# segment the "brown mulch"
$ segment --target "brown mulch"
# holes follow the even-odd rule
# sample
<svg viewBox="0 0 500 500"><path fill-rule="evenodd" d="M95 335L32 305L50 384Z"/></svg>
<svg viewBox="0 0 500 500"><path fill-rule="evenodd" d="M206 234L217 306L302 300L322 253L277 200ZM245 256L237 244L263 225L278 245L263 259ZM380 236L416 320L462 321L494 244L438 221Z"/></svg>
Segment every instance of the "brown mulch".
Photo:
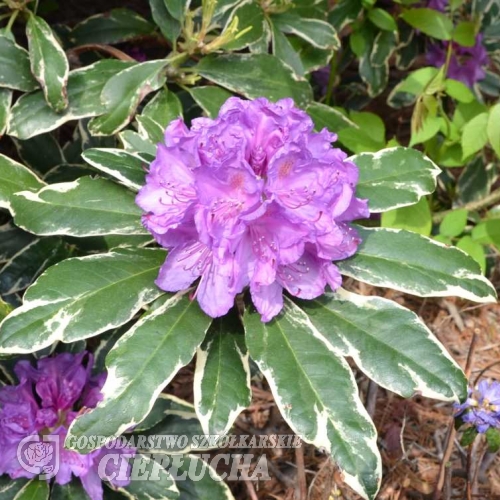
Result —
<svg viewBox="0 0 500 500"><path fill-rule="evenodd" d="M356 372L361 398L368 405L379 434L379 446L383 460L383 480L378 500L500 500L500 455L487 453L483 461L475 491L467 495L467 450L459 446L460 432L455 439L449 467L442 469L446 471L444 489L436 498L434 494L446 447L446 436L452 424L452 405L416 396L406 400L369 382L361 373ZM438 299L421 299L390 290L378 289L352 281L346 284L349 289L365 295L377 294L396 301L419 314L457 362L465 369L472 339L476 337L470 380L474 382L479 376L500 380L500 305L480 305L454 298ZM233 481L228 484L238 500L360 500L343 482L341 472L326 455L305 443L301 449L254 449L257 461L261 453L267 453L271 481ZM253 398L251 406L238 417L233 433L257 435L264 434L292 434L291 430L281 416L265 380L253 382ZM180 397L192 401L193 365L181 370L169 389ZM494 271L492 280L496 285L500 284L500 268ZM252 453L251 449L241 453Z"/></svg>

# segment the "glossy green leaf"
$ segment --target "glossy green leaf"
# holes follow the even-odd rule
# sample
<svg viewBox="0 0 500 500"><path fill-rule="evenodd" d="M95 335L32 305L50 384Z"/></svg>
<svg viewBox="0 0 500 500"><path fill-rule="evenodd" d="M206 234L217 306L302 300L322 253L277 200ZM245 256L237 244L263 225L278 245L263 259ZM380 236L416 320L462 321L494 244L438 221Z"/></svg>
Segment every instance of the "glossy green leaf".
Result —
<svg viewBox="0 0 500 500"><path fill-rule="evenodd" d="M154 25L147 21L135 12L129 9L123 8L118 8L105 13L96 15L89 18L76 25L71 34L71 40L75 45L96 44L112 44L126 41L138 37L150 34L154 29Z"/></svg>
<svg viewBox="0 0 500 500"><path fill-rule="evenodd" d="M70 72L67 85L69 106L63 113L58 114L48 106L41 91L22 96L12 108L12 115L9 130L9 134L20 139L26 139L55 129L69 121L99 115L106 111L105 107L100 100L100 96L105 83L118 72L134 64L130 62L114 60L102 60L90 66Z"/></svg>
<svg viewBox="0 0 500 500"><path fill-rule="evenodd" d="M457 209L446 215L440 224L439 228L439 232L444 235L452 238L460 235L465 229L467 223L468 209Z"/></svg>
<svg viewBox="0 0 500 500"><path fill-rule="evenodd" d="M189 300L188 296L178 294L167 299L144 316L124 335L120 338L108 355L106 362L108 375L103 391L104 399L95 409L83 415L72 424L68 435L80 436L101 435L111 439L119 435L127 429L143 420L151 410L158 395L166 384L170 381L180 368L189 362L203 339L212 319L203 313L196 302Z"/></svg>
<svg viewBox="0 0 500 500"><path fill-rule="evenodd" d="M351 127L357 128L357 125L350 119L342 108L331 107L317 102L314 102L307 106L306 111L314 121L316 130L321 131L324 127L331 131L339 132L340 130Z"/></svg>
<svg viewBox="0 0 500 500"><path fill-rule="evenodd" d="M370 56L370 62L373 66L378 67L387 66L390 58L395 50L397 45L397 37L395 32L385 30L387 31L382 31L375 37Z"/></svg>
<svg viewBox="0 0 500 500"><path fill-rule="evenodd" d="M500 103L497 103L490 109L488 118L487 129L487 133L490 145L493 149L498 157L500 157Z"/></svg>
<svg viewBox="0 0 500 500"><path fill-rule="evenodd" d="M458 23L453 32L453 41L464 47L473 47L476 42L476 23L471 21L462 21Z"/></svg>
<svg viewBox="0 0 500 500"><path fill-rule="evenodd" d="M113 234L147 234L140 221L141 211L135 202L133 193L110 181L103 179L93 179L89 177L82 177L73 182L54 184L47 186L36 193L24 191L14 196L11 201L11 208L17 226L39 235L67 235L80 237ZM99 224L94 223L98 220Z"/></svg>
<svg viewBox="0 0 500 500"><path fill-rule="evenodd" d="M41 86L46 100L49 105L54 111L58 113L66 109L68 105L67 85L69 73L69 64L65 53L48 24L41 18L31 13L28 18L26 34L28 41L31 66L31 71Z"/></svg>
<svg viewBox="0 0 500 500"><path fill-rule="evenodd" d="M221 107L232 94L223 88L216 86L198 86L190 89L190 94L196 102L210 118L216 118Z"/></svg>
<svg viewBox="0 0 500 500"><path fill-rule="evenodd" d="M197 350L196 368L194 378L194 396L196 411L205 434L212 435L224 435L229 431L239 413L249 405L251 400L250 373L247 350L244 341L244 335L239 320L229 317L223 317L214 321L204 342Z"/></svg>
<svg viewBox="0 0 500 500"><path fill-rule="evenodd" d="M57 341L71 342L93 336L126 323L144 306L162 294L154 283L160 267L165 259L165 252L161 250L133 249L135 250L118 249L112 252L65 260L47 270L25 293L23 305L12 312L0 325L0 353L19 353L34 352L50 345Z"/></svg>
<svg viewBox="0 0 500 500"><path fill-rule="evenodd" d="M210 499L235 500L231 491L228 486L217 473L202 458L193 454L183 456L183 461L178 468L179 474L183 475L192 468L199 472L200 480L193 481L187 474L185 480L176 482L180 493L179 500L203 500Z"/></svg>
<svg viewBox="0 0 500 500"><path fill-rule="evenodd" d="M273 54L277 57L299 77L303 77L305 73L305 70L299 55L285 35L273 24L272 27L272 46Z"/></svg>
<svg viewBox="0 0 500 500"><path fill-rule="evenodd" d="M73 478L73 480L65 485L61 485L55 482L52 484L50 499L53 500L90 500L79 478Z"/></svg>
<svg viewBox="0 0 500 500"><path fill-rule="evenodd" d="M382 226L384 227L400 229L405 229L426 236L430 236L432 227L432 217L428 201L424 196L415 204L388 211L383 213L381 219Z"/></svg>
<svg viewBox="0 0 500 500"><path fill-rule="evenodd" d="M273 101L286 97L292 97L298 106L305 106L312 98L312 89L307 81L297 81L290 70L274 56L263 54L225 54L216 56L209 56L202 59L195 68L200 75L213 82L232 91L250 98L265 97Z"/></svg>
<svg viewBox="0 0 500 500"><path fill-rule="evenodd" d="M6 156L0 154L0 208L5 208L10 209L11 205L11 200L14 194L21 191L29 190L33 192L38 191L46 184L28 168Z"/></svg>
<svg viewBox="0 0 500 500"><path fill-rule="evenodd" d="M15 44L15 42L8 37L0 35L0 87L4 87L25 92L30 92L38 88L38 84L31 72L29 55L27 51L21 47Z"/></svg>
<svg viewBox="0 0 500 500"><path fill-rule="evenodd" d="M94 135L111 135L117 132L131 121L137 107L145 96L155 90L159 89L165 82L164 70L169 60L154 60L137 64L120 72L109 79L104 86L101 97L106 109L106 113L91 120L88 127L90 132Z"/></svg>
<svg viewBox="0 0 500 500"><path fill-rule="evenodd" d="M164 37L174 45L181 31L181 25L179 21L172 16L168 9L166 0L149 0L149 3L153 19L155 23L159 28Z"/></svg>
<svg viewBox="0 0 500 500"><path fill-rule="evenodd" d="M142 116L146 116L152 119L162 127L165 129L170 122L180 117L182 117L183 113L182 105L177 95L165 87L165 88L159 91L144 107L142 112Z"/></svg>
<svg viewBox="0 0 500 500"><path fill-rule="evenodd" d="M464 126L463 130L461 143L463 151L463 160L485 147L488 141L488 134L487 130L488 126L489 115L485 112L478 115L473 118Z"/></svg>
<svg viewBox="0 0 500 500"><path fill-rule="evenodd" d="M474 201L480 200L490 193L491 187L498 177L497 166L493 163L485 164L482 158L479 157L468 163L462 171L457 183L457 201L460 205Z"/></svg>
<svg viewBox="0 0 500 500"><path fill-rule="evenodd" d="M353 257L336 263L341 273L367 283L377 286L391 288L422 297L458 296L472 301L486 303L496 302L496 292L490 282L482 275L476 262L463 252L453 247L448 247L433 240L409 231L381 228L363 228L358 225L357 230L362 242Z"/></svg>
<svg viewBox="0 0 500 500"><path fill-rule="evenodd" d="M308 43L315 47L322 49L336 50L341 46L335 30L332 25L327 22L318 19L306 18L292 12L288 11L281 14L272 16L272 21L274 25L282 31L289 34L295 35L303 39Z"/></svg>
<svg viewBox="0 0 500 500"><path fill-rule="evenodd" d="M436 186L436 179L441 171L432 161L417 150L400 147L383 149L377 153L363 153L350 158L359 168L360 176L357 188L357 195L362 198L367 198L369 202L369 208L371 212L381 212L414 204L422 197L433 192Z"/></svg>
<svg viewBox="0 0 500 500"><path fill-rule="evenodd" d="M49 483L44 480L40 480L35 478L30 481L23 486L21 490L18 491L13 500L48 500L50 495Z"/></svg>
<svg viewBox="0 0 500 500"><path fill-rule="evenodd" d="M307 315L296 305L285 298L284 311L270 323L262 323L259 313L247 312L244 317L247 345L251 356L267 379L283 418L303 440L327 451L342 469L345 482L365 498L374 498L378 490L381 476L381 461L376 442L376 430L360 400L354 377L346 361L335 353L313 325Z"/></svg>
<svg viewBox="0 0 500 500"><path fill-rule="evenodd" d="M52 169L59 165L67 163L64 153L54 135L50 133L38 135L27 140L20 140L13 138L14 143L18 154L22 160L26 165L44 176Z"/></svg>
<svg viewBox="0 0 500 500"><path fill-rule="evenodd" d="M445 82L445 92L451 97L455 99L460 102L468 103L473 101L475 99L474 95L470 89L466 85L459 81L451 79L447 79Z"/></svg>
<svg viewBox="0 0 500 500"><path fill-rule="evenodd" d="M379 28L383 30L390 31L397 31L397 26L396 22L390 13L383 9L379 8L373 8L368 11L368 19Z"/></svg>
<svg viewBox="0 0 500 500"><path fill-rule="evenodd" d="M94 148L85 150L81 155L84 160L95 168L115 178L126 186L138 191L145 182L145 170L149 162L139 155L130 153L120 149L104 148Z"/></svg>
<svg viewBox="0 0 500 500"><path fill-rule="evenodd" d="M12 308L9 304L5 303L0 297L0 321L4 319L12 310ZM0 500L2 500L2 488L0 485Z"/></svg>
<svg viewBox="0 0 500 500"><path fill-rule="evenodd" d="M482 244L491 244L495 245L500 250L500 219L489 219L491 220L486 220L475 226L472 232L472 238L476 241Z"/></svg>
<svg viewBox="0 0 500 500"><path fill-rule="evenodd" d="M329 293L311 301L299 300L298 305L307 315L310 321L325 338L335 351L352 358L363 372L381 386L402 396L408 398L417 393L423 396L446 401L463 399L466 395L467 387L466 377L458 365L423 322L416 314L394 302L380 297L367 297L339 289L335 294Z"/></svg>
<svg viewBox="0 0 500 500"><path fill-rule="evenodd" d="M484 247L480 243L476 241L470 236L466 235L461 238L457 243L457 248L461 249L476 261L479 265L483 274L485 274L486 270L486 257Z"/></svg>
<svg viewBox="0 0 500 500"><path fill-rule="evenodd" d="M7 474L0 476L0 500L14 500L16 495L28 482L28 480L23 478L19 478L13 481Z"/></svg>
<svg viewBox="0 0 500 500"><path fill-rule="evenodd" d="M414 8L408 10L401 15L402 19L404 20L414 28L419 30L425 34L437 39L444 40L449 40L452 38L453 28L453 23L447 15L441 12L428 8Z"/></svg>

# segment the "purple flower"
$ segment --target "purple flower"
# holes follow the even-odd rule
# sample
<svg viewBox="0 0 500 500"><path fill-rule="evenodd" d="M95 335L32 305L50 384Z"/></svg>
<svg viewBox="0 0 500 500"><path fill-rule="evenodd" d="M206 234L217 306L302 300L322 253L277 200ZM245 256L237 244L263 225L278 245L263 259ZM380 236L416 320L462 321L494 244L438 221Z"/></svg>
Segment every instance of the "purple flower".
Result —
<svg viewBox="0 0 500 500"><path fill-rule="evenodd" d="M249 286L253 302L264 321L270 321L283 307L283 288L296 297L311 299L322 294L327 284L334 290L341 285L341 276L332 261L347 258L355 252L360 241L349 222L369 215L366 201L354 197L359 171L341 150L330 147L336 136L326 130L314 134L312 120L288 98L274 104L262 98L251 101L231 97L222 107L217 119L200 118L193 120L190 130L180 118L170 123L165 134L165 144L159 144L156 158L151 164L145 185L135 199L144 212L143 223L161 245L171 250L155 283L164 290L173 292L185 289L200 277L195 294L203 310L212 317L224 315L233 305L235 296Z"/></svg>
<svg viewBox="0 0 500 500"><path fill-rule="evenodd" d="M445 11L450 1L446 0L429 0L427 7L438 11L443 12Z"/></svg>
<svg viewBox="0 0 500 500"><path fill-rule="evenodd" d="M460 417L466 423L471 424L477 428L478 432L483 433L487 431L490 427L500 428L500 383L495 381L490 382L486 380L482 380L479 384L475 392L469 390L468 397L464 404L455 404L456 413L455 417Z"/></svg>
<svg viewBox="0 0 500 500"><path fill-rule="evenodd" d="M447 77L453 79L458 80L472 88L474 84L483 79L486 74L484 68L489 62L488 54L482 43L482 34L476 36L476 44L472 47L463 47L453 42L453 54L450 60ZM450 42L441 42L431 45L426 55L428 63L436 67L440 67L444 65L446 60L446 53Z"/></svg>
<svg viewBox="0 0 500 500"><path fill-rule="evenodd" d="M76 355L68 353L40 359L35 368L29 361L19 361L14 368L19 381L19 385L0 387L0 475L7 474L13 479L20 477L31 477L47 471L45 467L53 463L54 448L41 437L48 436L59 441L61 448L59 452L59 467L55 476L55 481L60 484L66 484L75 476L80 478L84 488L92 500L103 500L102 482L98 472L100 460L108 453L123 455L123 459L132 457L136 450L128 448L114 449L112 443L109 448L96 450L86 455L62 448L69 426L78 414L78 410L95 407L102 397L100 392L105 380L105 373L94 377L90 373L93 362L93 356L84 352ZM121 478L121 481L110 481L113 486L122 486L129 483ZM28 438L29 443L24 449L21 442ZM26 464L34 468L27 469ZM22 463L18 454L21 453Z"/></svg>

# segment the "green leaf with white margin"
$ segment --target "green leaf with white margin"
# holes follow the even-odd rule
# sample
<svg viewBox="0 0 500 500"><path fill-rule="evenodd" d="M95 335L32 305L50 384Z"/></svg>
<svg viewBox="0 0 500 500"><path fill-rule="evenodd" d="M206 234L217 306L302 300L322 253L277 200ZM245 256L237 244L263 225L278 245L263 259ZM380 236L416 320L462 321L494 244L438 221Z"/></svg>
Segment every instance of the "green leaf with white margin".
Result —
<svg viewBox="0 0 500 500"><path fill-rule="evenodd" d="M295 50L286 36L273 24L272 27L272 46L273 54L277 57L286 65L291 69L292 69L297 76L302 77L305 75L305 70L300 57L296 50Z"/></svg>
<svg viewBox="0 0 500 500"><path fill-rule="evenodd" d="M13 500L48 500L50 494L49 483L44 480L40 480L35 478L30 481L23 486L13 498Z"/></svg>
<svg viewBox="0 0 500 500"><path fill-rule="evenodd" d="M6 208L10 210L11 206L11 200L14 194L21 191L29 190L33 192L37 191L46 184L33 173L30 169L19 163L4 155L0 154L0 208Z"/></svg>
<svg viewBox="0 0 500 500"><path fill-rule="evenodd" d="M81 482L78 478L73 478L73 480L65 485L61 485L55 482L54 482L52 486L50 500L90 500Z"/></svg>
<svg viewBox="0 0 500 500"><path fill-rule="evenodd" d="M223 45L223 49L227 51L233 51L240 50L248 46L256 43L265 36L265 30L267 22L264 12L259 2L255 2L252 0L245 0L240 2L232 12L227 21L223 32L227 30L235 17L238 17L238 30L237 35L245 30L248 30L240 36Z"/></svg>
<svg viewBox="0 0 500 500"><path fill-rule="evenodd" d="M343 471L346 483L364 498L374 498L378 490L381 477L381 460L376 441L377 437L375 428L359 398L357 385L348 364L331 346L316 329L307 316L296 304L285 298L285 306L281 314L269 323L263 323L257 313L247 311L244 317L247 344L251 357L257 364L269 383L276 402L284 419L303 440L327 451Z"/></svg>
<svg viewBox="0 0 500 500"><path fill-rule="evenodd" d="M157 249L118 249L108 253L67 259L46 270L24 295L23 305L12 312L0 325L0 353L25 353L37 351L52 344L57 341L70 342L94 336L126 323L144 306L158 297L163 293L154 283L166 255L164 251Z"/></svg>
<svg viewBox="0 0 500 500"><path fill-rule="evenodd" d="M295 35L303 39L311 45L317 48L323 49L336 50L340 48L340 42L336 32L332 25L325 21L318 19L306 18L290 12L286 12L271 16L273 24L279 29L285 33Z"/></svg>
<svg viewBox="0 0 500 500"><path fill-rule="evenodd" d="M40 235L66 235L79 237L115 234L131 235L148 234L147 230L142 226L140 218L142 213L140 208L135 203L135 194L111 181L101 178L81 177L75 181L49 185L34 193L30 191L23 191L14 195L11 200L11 210L14 216L16 225L30 232Z"/></svg>
<svg viewBox="0 0 500 500"><path fill-rule="evenodd" d="M214 321L204 342L197 350L196 367L194 377L194 397L196 412L206 435L223 435L228 432L240 412L250 404L251 400L250 371L249 367L248 354L244 341L244 333L239 319L226 316Z"/></svg>
<svg viewBox="0 0 500 500"><path fill-rule="evenodd" d="M12 96L13 94L12 90L8 89L0 88L0 140L7 129L11 111Z"/></svg>
<svg viewBox="0 0 500 500"><path fill-rule="evenodd" d="M165 88L161 90L145 105L141 115L149 117L157 123L164 129L166 128L169 123L173 120L183 116L182 103L176 94L165 87Z"/></svg>
<svg viewBox="0 0 500 500"><path fill-rule="evenodd" d="M131 461L131 477L133 480L126 486L117 489L133 500L175 500L179 498L179 491L173 478L167 470L158 462L148 455L138 453Z"/></svg>
<svg viewBox="0 0 500 500"><path fill-rule="evenodd" d="M8 37L0 35L0 87L4 87L23 92L30 92L38 88L38 83L31 73L29 55L25 49L15 44L15 42Z"/></svg>
<svg viewBox="0 0 500 500"><path fill-rule="evenodd" d="M490 109L487 127L487 133L490 144L493 149L498 157L500 157L500 103L497 103Z"/></svg>
<svg viewBox="0 0 500 500"><path fill-rule="evenodd" d="M102 101L106 108L106 114L92 119L89 123L88 128L92 135L112 135L128 124L132 119L137 107L146 95L162 87L166 82L165 69L169 62L167 58L137 64L120 72L109 79L104 86L101 96Z"/></svg>
<svg viewBox="0 0 500 500"><path fill-rule="evenodd" d="M496 293L491 283L482 275L477 263L462 251L409 231L383 228L366 228L356 226L361 242L355 255L346 260L335 262L341 273L372 285L390 288L422 297L458 296L472 301L487 303L496 302Z"/></svg>
<svg viewBox="0 0 500 500"><path fill-rule="evenodd" d="M216 86L201 86L195 87L189 89L190 94L196 102L210 118L216 118L222 105L225 103L228 98L233 96L233 94L223 88Z"/></svg>
<svg viewBox="0 0 500 500"><path fill-rule="evenodd" d="M149 4L153 20L160 29L163 36L175 46L176 41L181 32L181 25L179 21L172 16L167 7L165 0L149 0Z"/></svg>
<svg viewBox="0 0 500 500"><path fill-rule="evenodd" d="M151 410L157 397L181 367L189 363L203 340L212 319L203 313L196 301L192 301L185 295L178 294L170 297L141 318L134 326L119 339L108 355L106 361L108 376L102 391L103 399L96 408L75 420L69 430L68 436L99 435L111 440L143 420Z"/></svg>
<svg viewBox="0 0 500 500"><path fill-rule="evenodd" d="M101 92L106 82L118 72L135 64L128 61L110 60L101 60L89 66L70 72L67 85L69 106L63 113L56 113L45 101L42 91L36 92L22 96L12 108L12 115L8 134L23 140L28 139L32 137L55 129L69 121L103 114L106 110L100 99Z"/></svg>
<svg viewBox="0 0 500 500"><path fill-rule="evenodd" d="M221 86L250 98L265 97L273 101L287 97L292 97L297 105L303 107L312 100L312 89L308 81L297 80L289 68L282 63L278 58L267 54L224 54L222 55L211 55L202 59L193 69L203 77Z"/></svg>
<svg viewBox="0 0 500 500"><path fill-rule="evenodd" d="M95 15L86 19L74 27L70 36L71 40L75 45L94 44L112 44L126 41L133 38L150 34L154 31L154 25L143 18L135 12L129 9L123 8L117 8L103 14Z"/></svg>
<svg viewBox="0 0 500 500"><path fill-rule="evenodd" d="M119 137L125 150L130 153L136 153L142 156L151 156L151 161L156 155L156 150L157 146L148 139L144 138L134 131L130 130L124 130L118 134Z"/></svg>
<svg viewBox="0 0 500 500"><path fill-rule="evenodd" d="M60 112L66 109L68 105L67 84L69 73L69 64L65 53L48 24L41 18L29 12L26 34L28 41L31 66L31 70L33 74L42 87L46 101L55 112Z"/></svg>
<svg viewBox="0 0 500 500"><path fill-rule="evenodd" d="M378 384L404 397L410 398L415 392L427 397L447 401L457 401L466 397L467 383L465 375L450 355L416 314L394 302L380 297L366 297L340 289L335 294L329 293L311 301L297 300L298 305L308 316L310 321L333 347L344 356L352 357L360 369Z"/></svg>
<svg viewBox="0 0 500 500"><path fill-rule="evenodd" d="M180 493L179 500L205 500L209 499L226 500L235 500L228 486L212 467L199 456L194 454L190 454L182 457L183 461L179 460L175 461L175 455L172 459L172 467L177 467L177 474L182 477L186 476L183 480L176 483ZM190 469L196 471L196 480L191 479ZM167 465L167 471L171 469Z"/></svg>
<svg viewBox="0 0 500 500"><path fill-rule="evenodd" d="M486 146L488 139L488 128L489 114L485 112L476 116L466 123L464 127L463 127L461 143L463 151L463 159L466 159Z"/></svg>
<svg viewBox="0 0 500 500"><path fill-rule="evenodd" d="M142 115L136 115L136 121L138 128L139 135L149 140L155 144L162 143L164 142L165 127L163 127L150 117Z"/></svg>
<svg viewBox="0 0 500 500"><path fill-rule="evenodd" d="M14 481L7 475L2 475L0 478L0 500L13 500L18 492L29 482L24 478L19 478ZM0 388L1 386L1 380L0 382Z"/></svg>
<svg viewBox="0 0 500 500"><path fill-rule="evenodd" d="M359 167L359 181L357 185L357 197L368 198L370 212L375 213L381 212L410 205L418 202L421 197L431 193L435 190L437 177L441 171L432 161L417 150L402 147L386 148L376 153L362 153L349 158L353 162Z"/></svg>
<svg viewBox="0 0 500 500"><path fill-rule="evenodd" d="M145 182L145 167L150 163L138 154L127 152L121 149L107 148L93 148L85 150L82 154L82 158L93 167L115 178L126 186L138 191Z"/></svg>

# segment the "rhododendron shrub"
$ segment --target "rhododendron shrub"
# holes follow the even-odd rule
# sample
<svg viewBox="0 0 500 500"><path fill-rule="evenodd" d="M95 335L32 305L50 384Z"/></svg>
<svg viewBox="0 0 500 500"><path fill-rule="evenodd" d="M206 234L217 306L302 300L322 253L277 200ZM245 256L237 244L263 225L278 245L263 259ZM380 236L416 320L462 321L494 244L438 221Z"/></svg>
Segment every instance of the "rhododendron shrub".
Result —
<svg viewBox="0 0 500 500"><path fill-rule="evenodd" d="M496 302L496 291L487 278L498 243L498 195L494 157L500 153L499 120L496 26L500 20L494 1L363 2L359 0L229 1L150 0L138 13L125 8L95 13L61 26L66 9L52 10L41 2L0 2L0 494L55 500L65 498L232 499L231 490L188 445L175 450L160 446L158 462L132 447L130 482L99 473L98 461L129 435L227 436L251 402L253 384L270 391L286 425L305 442L329 455L343 473L337 476L362 497L376 499L382 479L382 461L375 426L365 406L366 380L407 399L415 394L448 402L451 422L455 403L458 421L481 439L497 431L496 385L480 385L478 394L470 393L463 370L417 314L402 306L399 293L428 298L453 296L480 303ZM173 452L210 472L182 484L169 461ZM51 466L50 437L61 441L60 470L45 479ZM132 473L137 462L154 469L160 480L136 481ZM17 450L25 438L32 439L21 454L30 469L22 468ZM178 371L189 365L194 371L191 383ZM407 105L413 112L391 112ZM181 391L192 403L177 398Z"/></svg>

